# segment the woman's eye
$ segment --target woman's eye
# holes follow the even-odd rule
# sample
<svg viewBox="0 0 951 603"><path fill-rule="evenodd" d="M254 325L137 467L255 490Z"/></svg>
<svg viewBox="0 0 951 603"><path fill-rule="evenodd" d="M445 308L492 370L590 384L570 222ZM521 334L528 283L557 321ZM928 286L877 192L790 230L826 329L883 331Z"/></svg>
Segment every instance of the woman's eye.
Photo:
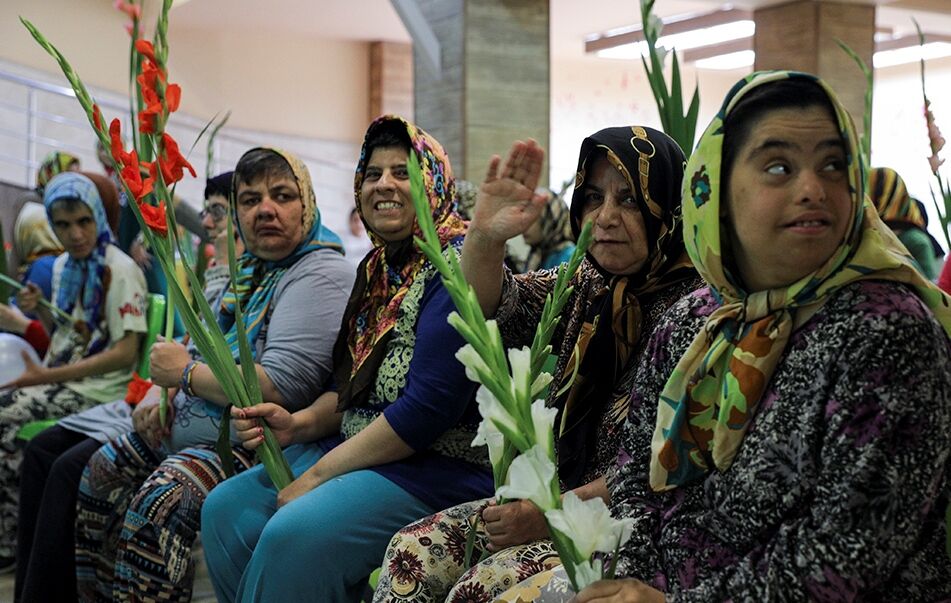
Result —
<svg viewBox="0 0 951 603"><path fill-rule="evenodd" d="M831 172L842 171L846 170L846 164L844 160L838 159L833 159L828 162L823 169L823 171Z"/></svg>
<svg viewBox="0 0 951 603"><path fill-rule="evenodd" d="M600 193L594 191L585 193L584 197L584 201L586 205L591 204L599 204L603 202L603 195Z"/></svg>
<svg viewBox="0 0 951 603"><path fill-rule="evenodd" d="M636 206L636 200L634 196L625 196L621 201L621 205L626 206Z"/></svg>
<svg viewBox="0 0 951 603"><path fill-rule="evenodd" d="M372 181L379 179L381 173L377 170L368 170L365 175L365 180Z"/></svg>
<svg viewBox="0 0 951 603"><path fill-rule="evenodd" d="M404 167L396 168L392 171L395 177L401 179L406 179L409 177L408 170Z"/></svg>
<svg viewBox="0 0 951 603"><path fill-rule="evenodd" d="M788 166L784 164L774 164L767 167L765 171L771 175L787 175L791 172Z"/></svg>

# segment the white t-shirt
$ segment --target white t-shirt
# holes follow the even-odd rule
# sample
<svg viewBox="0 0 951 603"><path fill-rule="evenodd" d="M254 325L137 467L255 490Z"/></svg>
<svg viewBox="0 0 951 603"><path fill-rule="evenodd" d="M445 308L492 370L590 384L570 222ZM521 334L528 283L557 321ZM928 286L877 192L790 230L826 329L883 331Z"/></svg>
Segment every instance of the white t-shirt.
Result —
<svg viewBox="0 0 951 603"><path fill-rule="evenodd" d="M104 327L108 329L109 337L108 349L122 339L127 331L145 333L147 329L145 310L147 288L144 275L132 259L112 244L106 250L106 263L111 273L110 285L106 295L104 311L105 323L89 327L95 329L91 340L98 339ZM101 402L124 398L134 365L130 364L128 368L64 383L65 386L85 397ZM79 335L70 327L58 326L53 333L45 361L58 357L65 353L71 353L70 362L75 362L84 357L84 347ZM52 288L52 299L56 299L68 254L64 253L57 258L53 265ZM72 315L82 321L83 313L81 303L77 303Z"/></svg>

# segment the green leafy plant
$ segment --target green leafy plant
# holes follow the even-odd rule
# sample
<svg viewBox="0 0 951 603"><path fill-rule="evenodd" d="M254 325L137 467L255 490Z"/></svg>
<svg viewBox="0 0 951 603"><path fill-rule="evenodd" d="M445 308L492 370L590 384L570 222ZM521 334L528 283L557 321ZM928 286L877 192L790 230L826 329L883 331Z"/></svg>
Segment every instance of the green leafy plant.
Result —
<svg viewBox="0 0 951 603"><path fill-rule="evenodd" d="M836 37L835 42L856 64L866 79L866 86L864 98L863 131L859 142L862 155L866 169L864 173L868 179L868 171L871 166L871 148L873 97L873 88L874 78L872 69L866 63L849 45L837 38Z"/></svg>
<svg viewBox="0 0 951 603"><path fill-rule="evenodd" d="M664 132L677 142L689 159L693 149L700 101L699 90L696 86L686 113L684 113L680 66L676 51L671 48L672 62L671 82L669 90L664 73L664 66L667 50L657 45L663 25L661 21L652 11L656 0L640 0L640 8L644 37L647 44L650 63L642 56L641 60L655 100Z"/></svg>

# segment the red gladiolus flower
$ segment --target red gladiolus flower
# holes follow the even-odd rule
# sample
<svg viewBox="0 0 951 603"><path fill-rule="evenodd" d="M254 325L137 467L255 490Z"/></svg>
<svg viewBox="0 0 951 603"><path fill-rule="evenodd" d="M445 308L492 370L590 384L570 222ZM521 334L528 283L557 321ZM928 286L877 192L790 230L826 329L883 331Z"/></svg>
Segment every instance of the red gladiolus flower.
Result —
<svg viewBox="0 0 951 603"><path fill-rule="evenodd" d="M141 6L122 0L117 0L113 3L114 8L126 14L129 18L137 20L141 18Z"/></svg>
<svg viewBox="0 0 951 603"><path fill-rule="evenodd" d="M150 41L143 39L135 41L135 47L137 51L154 64L159 63L156 59L153 45Z"/></svg>
<svg viewBox="0 0 951 603"><path fill-rule="evenodd" d="M98 105L94 103L93 106L93 119L95 127L100 132L104 129L103 124L103 120L101 110Z"/></svg>
<svg viewBox="0 0 951 603"><path fill-rule="evenodd" d="M180 103L181 95L181 87L177 84L168 84L165 92L166 104L168 108L168 112L171 113L177 111Z"/></svg>
<svg viewBox="0 0 951 603"><path fill-rule="evenodd" d="M124 166L120 173L120 176L126 185L136 201L139 201L153 190L153 178L147 176L143 178L136 151L132 151L130 155L130 162Z"/></svg>
<svg viewBox="0 0 951 603"><path fill-rule="evenodd" d="M164 201L160 201L158 205L154 206L146 203L139 203L138 207L147 226L156 234L163 237L167 236L167 231L166 210Z"/></svg>
<svg viewBox="0 0 951 603"><path fill-rule="evenodd" d="M152 381L143 379L139 376L137 372L134 372L132 379L129 383L127 388L127 392L125 397L125 401L132 406L134 406L141 402L152 385Z"/></svg>
<svg viewBox="0 0 951 603"><path fill-rule="evenodd" d="M111 122L109 130L111 141L111 153L113 157L119 165L124 166L128 164L130 160L130 154L125 152L122 141L121 134L121 125L119 119L117 118Z"/></svg>
<svg viewBox="0 0 951 603"><path fill-rule="evenodd" d="M163 146L162 153L158 160L162 175L166 185L170 185L182 179L184 174L182 169L187 169L193 177L198 177L192 165L180 154L179 148L175 140L166 133L162 133Z"/></svg>

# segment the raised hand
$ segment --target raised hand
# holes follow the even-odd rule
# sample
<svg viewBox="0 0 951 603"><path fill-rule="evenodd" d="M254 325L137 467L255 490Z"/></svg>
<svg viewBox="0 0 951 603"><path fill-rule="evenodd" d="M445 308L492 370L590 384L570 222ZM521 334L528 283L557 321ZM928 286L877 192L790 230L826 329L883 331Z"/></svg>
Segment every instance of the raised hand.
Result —
<svg viewBox="0 0 951 603"><path fill-rule="evenodd" d="M496 243L501 243L526 231L538 218L547 201L545 196L535 194L543 166L544 150L532 139L514 142L507 159L503 165L499 156L494 156L490 161L486 177L480 188L469 230Z"/></svg>

